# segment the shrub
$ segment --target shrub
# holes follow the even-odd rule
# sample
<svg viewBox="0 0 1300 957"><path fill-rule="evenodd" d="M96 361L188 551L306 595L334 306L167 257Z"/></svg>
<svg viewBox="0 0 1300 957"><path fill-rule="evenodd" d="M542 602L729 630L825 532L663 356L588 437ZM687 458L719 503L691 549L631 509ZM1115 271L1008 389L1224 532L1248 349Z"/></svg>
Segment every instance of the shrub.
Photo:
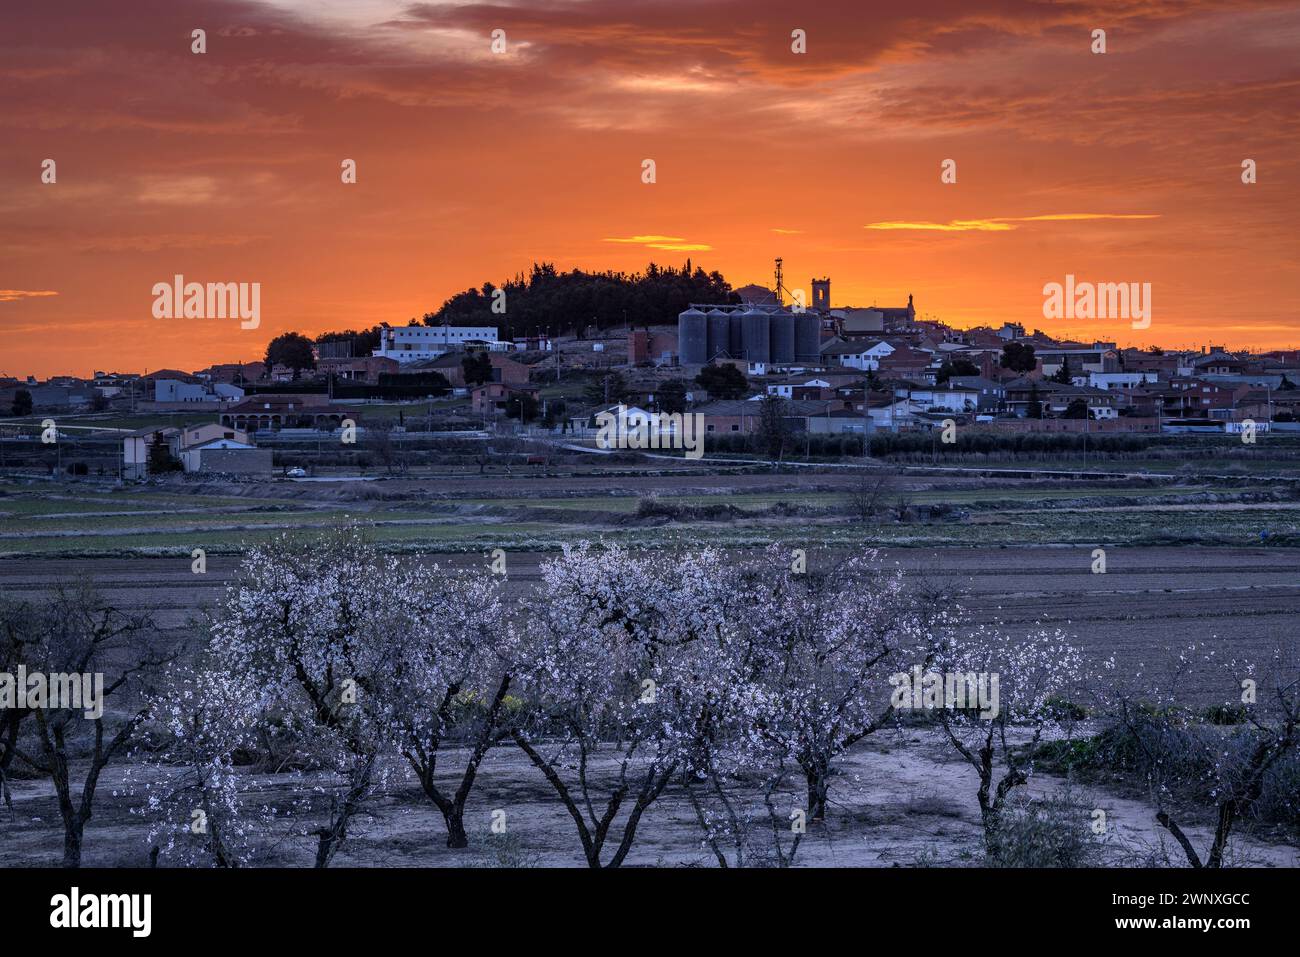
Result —
<svg viewBox="0 0 1300 957"><path fill-rule="evenodd" d="M1046 702L1046 706L1052 716L1059 720L1069 720L1080 721L1086 719L1088 715L1086 708L1059 696L1050 696Z"/></svg>
<svg viewBox="0 0 1300 957"><path fill-rule="evenodd" d="M1203 713L1206 720L1215 725L1237 725L1244 722L1248 711L1244 705L1231 705L1217 704L1206 709Z"/></svg>
<svg viewBox="0 0 1300 957"><path fill-rule="evenodd" d="M1078 800L1068 789L1061 794L1037 800L1026 800L1010 807L1001 817L997 833L996 852L987 859L988 866L1010 868L1079 868L1101 866L1104 855L1104 841L1093 829L1092 807L1086 802Z"/></svg>

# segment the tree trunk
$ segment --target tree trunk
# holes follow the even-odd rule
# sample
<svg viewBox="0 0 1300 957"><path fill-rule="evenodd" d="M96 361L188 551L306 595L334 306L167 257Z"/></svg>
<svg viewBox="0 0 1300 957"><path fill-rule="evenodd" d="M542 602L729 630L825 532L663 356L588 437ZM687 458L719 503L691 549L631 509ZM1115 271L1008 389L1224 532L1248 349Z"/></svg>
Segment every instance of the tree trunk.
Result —
<svg viewBox="0 0 1300 957"><path fill-rule="evenodd" d="M807 785L807 815L810 822L824 822L829 788L829 770L827 766L818 763L806 765L804 769Z"/></svg>
<svg viewBox="0 0 1300 957"><path fill-rule="evenodd" d="M981 801L981 820L983 828L986 857L991 861L997 861L1001 853L1001 838L999 833L1000 823L1000 813L989 805L986 799Z"/></svg>
<svg viewBox="0 0 1300 957"><path fill-rule="evenodd" d="M1207 858L1205 867L1214 869L1221 868L1229 837L1236 814L1236 800L1227 800L1220 806L1218 820L1212 846Z"/></svg>
<svg viewBox="0 0 1300 957"><path fill-rule="evenodd" d="M66 868L79 868L81 864L84 825L81 821L65 820L64 853L62 866Z"/></svg>
<svg viewBox="0 0 1300 957"><path fill-rule="evenodd" d="M463 820L464 806L456 803L443 813L447 832L446 847L454 849L462 849L468 847L468 839Z"/></svg>

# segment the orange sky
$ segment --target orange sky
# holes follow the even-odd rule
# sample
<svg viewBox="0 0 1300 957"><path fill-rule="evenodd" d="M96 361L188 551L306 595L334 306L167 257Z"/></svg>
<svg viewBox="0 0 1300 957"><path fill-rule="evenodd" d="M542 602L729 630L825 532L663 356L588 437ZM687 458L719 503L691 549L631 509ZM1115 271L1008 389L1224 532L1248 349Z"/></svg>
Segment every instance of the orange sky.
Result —
<svg viewBox="0 0 1300 957"><path fill-rule="evenodd" d="M260 358L273 334L405 322L467 286L504 279L544 257L561 267L640 269L648 259L720 269L734 284L770 281L772 257L784 256L789 287L830 274L833 305L901 305L912 292L919 313L963 326L1012 320L1053 332L1144 345L1299 346L1300 12L1295 3L987 0L791 4L759 0L572 0L519 4L312 0L275 2L47 0L5 7L0 38L0 375L137 371ZM1043 284L1077 279L1152 283L1152 327L1134 332L1124 320L1043 320ZM153 319L151 287L179 273L196 282L261 282L261 327L220 319ZM613 240L648 236L696 249L686 253ZM357 160L358 184L340 183L342 159ZM1258 184L1241 184L1242 159L1258 162ZM194 27L207 30L207 54L189 52ZM1094 28L1107 30L1107 54L1089 52ZM957 160L957 184L940 183L940 163ZM807 54L791 53L790 32L807 31ZM57 183L40 183L43 159L56 159ZM642 159L657 161L657 183L641 183ZM508 53L490 52L492 30L505 30Z"/></svg>

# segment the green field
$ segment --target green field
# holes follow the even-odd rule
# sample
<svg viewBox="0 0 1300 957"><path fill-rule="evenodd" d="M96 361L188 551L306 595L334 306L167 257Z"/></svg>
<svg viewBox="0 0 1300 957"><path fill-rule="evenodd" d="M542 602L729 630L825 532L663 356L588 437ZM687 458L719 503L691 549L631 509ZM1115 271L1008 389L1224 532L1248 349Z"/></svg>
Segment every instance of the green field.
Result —
<svg viewBox="0 0 1300 957"><path fill-rule="evenodd" d="M857 521L837 513L788 518L768 517L723 521L691 521L617 524L584 522L578 509L551 505L556 521L517 520L484 512L475 516L393 509L367 510L338 508L289 512L208 512L200 514L95 516L82 519L21 519L4 521L0 554L66 555L186 552L196 547L228 552L292 529L306 535L323 534L349 521L367 528L374 539L404 549L427 546L444 552L499 547L547 551L583 539L603 539L643 547L663 547L705 543L727 547L760 546L775 542L816 545L981 546L1120 544L1300 545L1300 507L1267 505L1217 508L1050 508L1016 507L977 512L957 521ZM735 497L752 508L760 496ZM799 497L786 495L782 501L800 501Z"/></svg>

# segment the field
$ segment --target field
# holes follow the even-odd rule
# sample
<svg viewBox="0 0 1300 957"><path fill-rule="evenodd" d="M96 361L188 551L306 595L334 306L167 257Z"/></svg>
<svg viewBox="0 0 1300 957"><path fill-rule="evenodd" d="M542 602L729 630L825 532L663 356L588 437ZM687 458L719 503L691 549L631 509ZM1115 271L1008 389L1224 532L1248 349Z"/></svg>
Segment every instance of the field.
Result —
<svg viewBox="0 0 1300 957"><path fill-rule="evenodd" d="M1238 478L1205 472L1183 476L1095 476L1085 470L1056 475L982 468L938 470L924 467L786 468L663 465L659 468L570 464L538 470L521 469L360 478L345 476L250 483L178 482L119 489L93 482L0 484L0 556L92 557L237 552L245 545L291 529L311 535L349 521L367 527L375 540L400 550L475 551L499 547L511 550L553 550L568 542L597 538L644 547L683 547L702 535L720 547L748 548L777 542L803 548L902 547L1126 546L1194 545L1287 547L1300 543L1300 482L1283 478Z"/></svg>
<svg viewBox="0 0 1300 957"><path fill-rule="evenodd" d="M595 540L656 549L722 548L740 562L767 545L804 550L811 570L872 548L881 563L951 589L968 625L995 624L1012 633L1058 628L1096 664L1109 659L1128 671L1151 668L1194 639L1232 655L1255 656L1294 638L1300 603L1300 482L1287 476L1242 480L1207 469L1180 469L1176 477L1097 477L1080 468L1071 478L991 473L988 466L949 472L879 463L869 469L781 469L652 463L604 465L576 457L540 470L515 469L331 481L169 482L117 489L110 484L8 481L0 487L0 595L24 598L60 582L91 581L116 607L150 612L171 641L195 642L205 615L233 579L246 546L286 532L313 536L353 522L384 548L450 568L487 567L490 549L506 549L508 592L517 598L538 584L538 565L567 544ZM972 863L980 856L974 776L923 729L901 727L855 747L834 782L836 813L801 852L800 863L869 866ZM350 840L339 864L580 864L576 835L537 771L511 746L491 751L467 813L472 850L453 853L442 846L440 816L404 772ZM58 813L47 782L13 781L13 812L0 821L0 864L53 864L59 843ZM144 861L144 824L132 815L121 766L106 770L99 804L86 836L86 864L129 865ZM1117 825L1106 851L1110 864L1178 860L1140 793L1093 785L1085 799L1109 810ZM630 864L709 864L684 795L671 789L649 812ZM1293 837L1263 832L1243 835L1235 851L1241 864L1300 865ZM1184 690L1189 705L1217 701L1223 689L1198 674ZM274 860L290 865L309 862L309 840L279 845ZM491 813L503 808L514 822L508 842L486 832ZM1040 773L1030 787L1037 796L1062 793L1064 778ZM247 783L273 803L287 784L273 775ZM206 552L205 573L191 571L193 549ZM1094 572L1097 548L1105 550L1105 574Z"/></svg>

